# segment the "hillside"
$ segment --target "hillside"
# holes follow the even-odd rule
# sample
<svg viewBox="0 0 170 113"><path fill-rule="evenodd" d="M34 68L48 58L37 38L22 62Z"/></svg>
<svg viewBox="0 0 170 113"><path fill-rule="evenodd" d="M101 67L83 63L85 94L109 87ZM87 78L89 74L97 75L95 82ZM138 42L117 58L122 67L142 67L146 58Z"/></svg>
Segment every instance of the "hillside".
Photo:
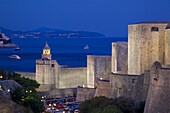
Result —
<svg viewBox="0 0 170 113"><path fill-rule="evenodd" d="M45 27L38 28L34 30L26 31L14 31L2 28L3 27L0 27L1 31L9 37L14 38L78 38L99 37L104 38L105 36L106 35L97 32L81 31L72 31L68 30L56 29Z"/></svg>

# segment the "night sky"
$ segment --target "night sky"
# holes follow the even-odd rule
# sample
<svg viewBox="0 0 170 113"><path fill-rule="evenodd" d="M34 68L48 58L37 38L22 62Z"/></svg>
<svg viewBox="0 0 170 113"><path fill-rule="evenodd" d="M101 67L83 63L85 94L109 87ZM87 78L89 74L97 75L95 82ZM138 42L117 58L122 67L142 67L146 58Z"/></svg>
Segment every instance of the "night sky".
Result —
<svg viewBox="0 0 170 113"><path fill-rule="evenodd" d="M127 36L127 30L128 32L127 25L129 24L138 22L143 21L147 21L158 20L156 21L165 20L170 20L170 0L0 0L0 26L8 29L15 30L21 30L23 31L30 30L41 27L48 27L60 29L70 30L74 30L79 31L79 30L99 32L105 34L106 36L121 37Z"/></svg>

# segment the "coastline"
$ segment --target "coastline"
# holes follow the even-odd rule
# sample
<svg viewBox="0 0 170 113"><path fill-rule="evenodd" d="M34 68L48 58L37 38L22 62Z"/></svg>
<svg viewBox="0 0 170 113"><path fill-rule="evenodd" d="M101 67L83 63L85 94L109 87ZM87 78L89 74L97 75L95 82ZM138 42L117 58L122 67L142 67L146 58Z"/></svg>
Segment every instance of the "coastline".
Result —
<svg viewBox="0 0 170 113"><path fill-rule="evenodd" d="M18 45L14 44L5 44L1 45L0 43L0 48L3 47L18 47Z"/></svg>

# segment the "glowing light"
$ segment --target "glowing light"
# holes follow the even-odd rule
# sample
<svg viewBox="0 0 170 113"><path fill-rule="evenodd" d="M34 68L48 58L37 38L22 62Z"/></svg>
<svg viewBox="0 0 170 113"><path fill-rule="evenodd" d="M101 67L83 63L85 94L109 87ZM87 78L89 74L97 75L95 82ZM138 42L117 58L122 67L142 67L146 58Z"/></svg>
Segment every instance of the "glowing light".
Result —
<svg viewBox="0 0 170 113"><path fill-rule="evenodd" d="M56 103L54 103L53 106L56 106Z"/></svg>
<svg viewBox="0 0 170 113"><path fill-rule="evenodd" d="M9 92L10 92L10 89L6 90Z"/></svg>
<svg viewBox="0 0 170 113"><path fill-rule="evenodd" d="M0 78L3 78L3 76L0 76Z"/></svg>

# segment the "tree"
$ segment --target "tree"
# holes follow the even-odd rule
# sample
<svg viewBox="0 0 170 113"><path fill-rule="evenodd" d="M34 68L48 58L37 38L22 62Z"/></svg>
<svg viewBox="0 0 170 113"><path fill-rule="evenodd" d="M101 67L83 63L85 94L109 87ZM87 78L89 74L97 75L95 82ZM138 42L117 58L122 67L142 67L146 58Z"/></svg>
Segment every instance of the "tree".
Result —
<svg viewBox="0 0 170 113"><path fill-rule="evenodd" d="M135 110L136 105L135 104L134 100L133 100L130 98L123 97L119 97L114 99L113 100L114 105L118 107L120 109L125 113L133 113Z"/></svg>
<svg viewBox="0 0 170 113"><path fill-rule="evenodd" d="M109 111L114 111L110 113L122 113L122 111L117 107L113 104L113 99L109 99L103 96L99 96L101 97L97 97L90 99L92 100L87 100L81 103L80 106L80 113L106 113L104 112L109 113Z"/></svg>
<svg viewBox="0 0 170 113"><path fill-rule="evenodd" d="M102 112L103 113L123 113L120 109L113 105L108 105L110 106L106 106Z"/></svg>

